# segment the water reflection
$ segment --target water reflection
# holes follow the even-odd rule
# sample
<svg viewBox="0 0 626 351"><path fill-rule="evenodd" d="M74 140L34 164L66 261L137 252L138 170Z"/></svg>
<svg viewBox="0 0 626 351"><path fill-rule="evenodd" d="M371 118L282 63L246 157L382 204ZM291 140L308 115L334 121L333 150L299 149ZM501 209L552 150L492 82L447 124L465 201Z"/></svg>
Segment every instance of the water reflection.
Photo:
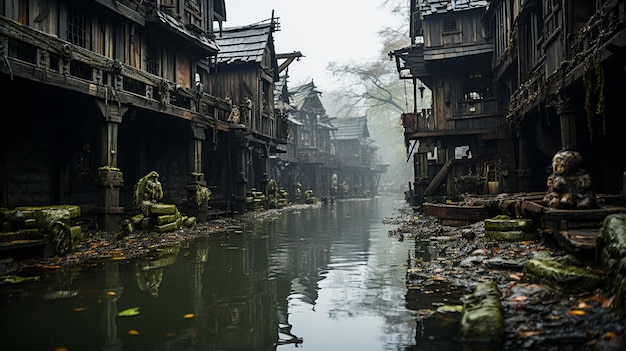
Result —
<svg viewBox="0 0 626 351"><path fill-rule="evenodd" d="M364 350L412 350L418 334L416 320L418 308L406 306L405 272L408 252L414 247L412 241L401 242L388 237L390 226L382 224L382 219L392 214L402 200L379 198L359 201L338 201L312 208L292 209L284 212L275 220L242 222L243 233L225 233L162 249L157 254L130 261L108 261L87 266L61 269L52 267L36 273L40 280L21 284L0 284L0 342L3 350L52 350L63 348L70 350L273 350L297 346L313 350L359 349ZM119 316L121 312L138 307L139 315Z"/></svg>

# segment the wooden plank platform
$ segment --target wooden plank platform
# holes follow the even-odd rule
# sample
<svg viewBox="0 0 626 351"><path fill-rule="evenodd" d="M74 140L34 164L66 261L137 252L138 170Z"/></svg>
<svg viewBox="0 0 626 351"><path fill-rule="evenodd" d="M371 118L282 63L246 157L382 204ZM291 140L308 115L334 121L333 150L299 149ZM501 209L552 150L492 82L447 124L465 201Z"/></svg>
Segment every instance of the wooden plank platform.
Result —
<svg viewBox="0 0 626 351"><path fill-rule="evenodd" d="M531 218L537 223L538 227L548 234L554 235L558 245L568 252L575 254L584 254L593 255L595 250L597 237L600 235L599 230L605 218L611 214L622 213L626 213L626 208L619 202L619 198L611 195L598 195L598 198L602 204L599 208L575 210L557 209L551 208L544 205L536 199L530 200L522 199L518 205L521 213L522 214Z"/></svg>
<svg viewBox="0 0 626 351"><path fill-rule="evenodd" d="M422 205L421 212L425 215L438 217L442 222L442 224L452 226L459 226L474 223L490 217L490 211L488 207L483 205L473 205L475 206L452 204L424 203Z"/></svg>

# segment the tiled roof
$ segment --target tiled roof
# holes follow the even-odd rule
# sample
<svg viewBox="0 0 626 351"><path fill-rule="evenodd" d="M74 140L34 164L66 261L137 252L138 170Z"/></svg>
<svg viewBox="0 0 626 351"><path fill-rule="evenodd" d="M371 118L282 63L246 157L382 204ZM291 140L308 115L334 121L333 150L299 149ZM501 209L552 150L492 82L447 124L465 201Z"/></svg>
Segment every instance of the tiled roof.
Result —
<svg viewBox="0 0 626 351"><path fill-rule="evenodd" d="M311 82L294 88L289 90L291 97L292 104L293 104L299 112L303 107L307 106L316 109L324 109L318 96L322 93L317 90L312 80Z"/></svg>
<svg viewBox="0 0 626 351"><path fill-rule="evenodd" d="M214 52L219 49L215 42L208 38L206 34L202 33L196 33L187 29L179 21L175 19L170 15L166 13L161 11L157 11L156 14L158 19L163 23L169 26L179 32L183 36L192 40L196 42L203 47L207 48Z"/></svg>
<svg viewBox="0 0 626 351"><path fill-rule="evenodd" d="M216 33L215 41L220 48L217 57L217 64L225 64L238 62L247 63L259 63L262 61L265 49L268 44L273 45L272 39L273 23L261 23L246 26L225 28L220 32Z"/></svg>
<svg viewBox="0 0 626 351"><path fill-rule="evenodd" d="M369 137L369 131L367 125L367 120L365 116L360 117L350 117L338 118L333 121L333 125L338 129L334 132L334 140L352 140L365 139Z"/></svg>
<svg viewBox="0 0 626 351"><path fill-rule="evenodd" d="M485 8L489 5L490 1L486 0L418 0L419 11L421 16L426 16L434 14L438 14L457 11L462 11L484 7Z"/></svg>

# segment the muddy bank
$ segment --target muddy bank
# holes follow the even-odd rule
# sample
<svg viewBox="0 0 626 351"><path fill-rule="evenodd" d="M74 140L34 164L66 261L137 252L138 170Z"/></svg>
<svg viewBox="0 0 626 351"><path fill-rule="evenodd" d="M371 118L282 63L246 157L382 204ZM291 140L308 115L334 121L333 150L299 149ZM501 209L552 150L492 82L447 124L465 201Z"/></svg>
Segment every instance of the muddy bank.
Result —
<svg viewBox="0 0 626 351"><path fill-rule="evenodd" d="M466 344L468 350L489 348L495 350L626 350L626 332L624 320L612 311L614 293L603 283L589 291L562 292L546 281L528 279L527 263L541 255L560 258L568 256L552 240L540 236L535 240L507 241L493 240L485 235L485 225L482 221L468 226L452 227L441 225L435 217L421 215L410 208L401 209L398 218L388 218L387 222L397 224L398 228L390 232L390 236L403 240L414 240L421 249L426 245L429 253L426 257L409 257L407 272L407 284L409 291L414 290L422 297L436 286L445 285L462 296L458 304L463 304L463 299L471 294L479 283L494 281L499 291L504 318L504 335L502 345L478 345ZM602 275L601 271L594 261L579 262L587 273ZM432 301L432 311L452 303L447 298L442 301ZM429 308L417 303L421 308L420 314L427 318L433 314L428 312ZM447 308L447 311L461 312L460 308ZM410 306L412 294L408 293L406 301ZM457 316L460 324L460 312Z"/></svg>

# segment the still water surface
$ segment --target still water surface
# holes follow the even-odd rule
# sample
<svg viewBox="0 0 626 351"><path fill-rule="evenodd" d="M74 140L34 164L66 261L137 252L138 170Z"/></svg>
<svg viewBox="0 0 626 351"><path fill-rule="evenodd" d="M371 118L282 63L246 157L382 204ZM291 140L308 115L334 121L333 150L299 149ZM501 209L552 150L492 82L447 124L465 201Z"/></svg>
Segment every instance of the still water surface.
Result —
<svg viewBox="0 0 626 351"><path fill-rule="evenodd" d="M407 308L405 275L408 255L416 247L412 240L401 241L388 235L395 226L383 224L383 219L394 215L396 210L405 204L403 199L386 196L372 199L336 201L311 208L294 208L283 211L273 220L240 221L242 230L203 238L165 249L157 256L128 261L116 261L58 269L49 269L35 282L0 285L0 350L284 350L296 347L308 350L415 350L417 312ZM118 314L136 308L136 315L122 316Z"/></svg>

